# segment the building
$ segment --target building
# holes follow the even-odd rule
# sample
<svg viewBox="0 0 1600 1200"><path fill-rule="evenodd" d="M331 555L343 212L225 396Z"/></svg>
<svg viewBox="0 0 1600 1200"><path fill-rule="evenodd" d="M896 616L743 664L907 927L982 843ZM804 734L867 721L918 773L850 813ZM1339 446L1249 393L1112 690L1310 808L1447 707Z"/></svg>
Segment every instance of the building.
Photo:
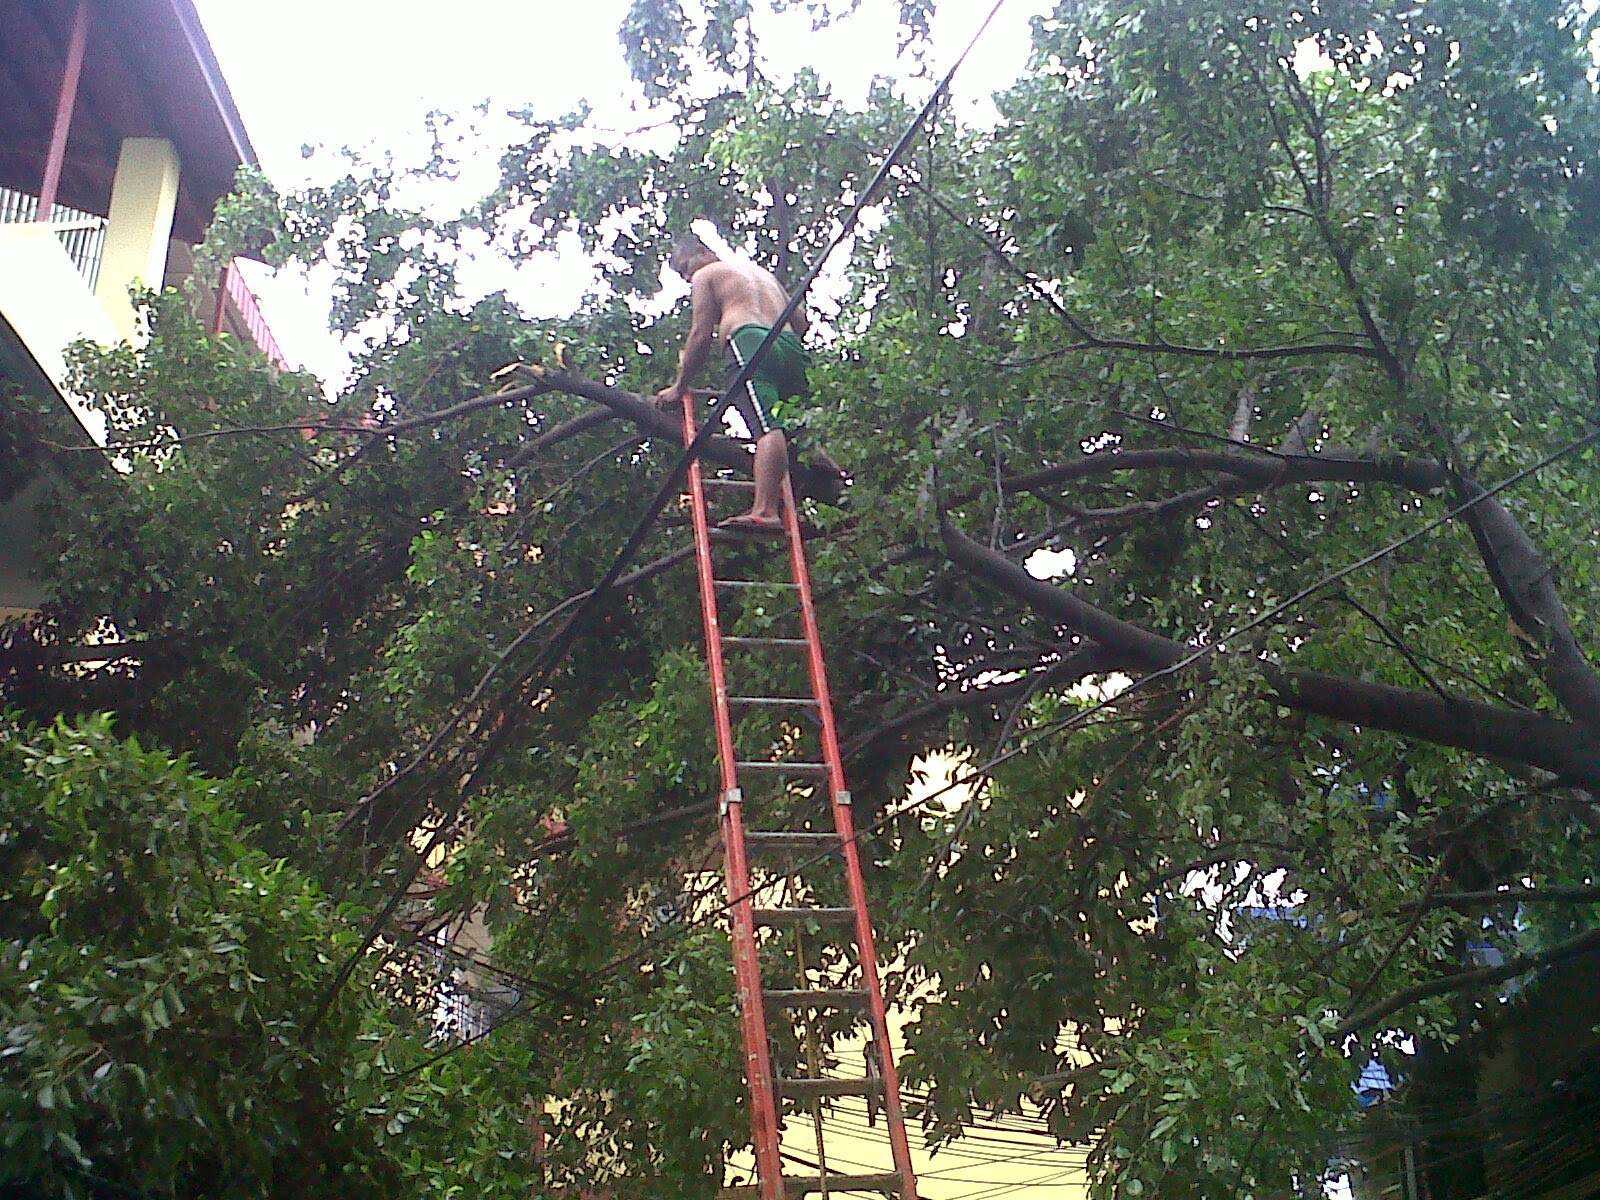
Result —
<svg viewBox="0 0 1600 1200"><path fill-rule="evenodd" d="M195 250L240 168L257 160L191 0L13 0L5 6L0 41L0 122L0 398L8 409L19 392L71 416L65 427L81 438L104 445L106 422L67 390L65 348L82 337L108 345L140 337L129 288L174 286L193 273ZM33 512L39 489L48 486L49 465L6 458L0 468L0 614L35 608L41 599L29 568ZM278 362L282 359L254 299L231 263L212 285L196 290L213 329L246 339Z"/></svg>

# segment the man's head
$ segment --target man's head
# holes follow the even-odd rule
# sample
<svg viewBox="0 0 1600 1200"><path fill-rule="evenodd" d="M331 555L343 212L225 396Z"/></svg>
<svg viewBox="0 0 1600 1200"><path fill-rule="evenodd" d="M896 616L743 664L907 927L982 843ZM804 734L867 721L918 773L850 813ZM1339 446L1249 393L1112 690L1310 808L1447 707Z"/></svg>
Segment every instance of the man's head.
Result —
<svg viewBox="0 0 1600 1200"><path fill-rule="evenodd" d="M688 232L681 236L674 244L668 265L685 279L689 279L699 268L711 262L718 261L718 256L696 233Z"/></svg>

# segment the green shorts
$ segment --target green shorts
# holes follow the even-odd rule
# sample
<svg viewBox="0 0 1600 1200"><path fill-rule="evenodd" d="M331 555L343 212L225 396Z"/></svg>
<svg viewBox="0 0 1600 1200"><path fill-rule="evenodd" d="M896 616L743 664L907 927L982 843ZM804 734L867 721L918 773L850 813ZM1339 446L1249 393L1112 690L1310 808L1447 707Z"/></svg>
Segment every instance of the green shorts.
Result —
<svg viewBox="0 0 1600 1200"><path fill-rule="evenodd" d="M781 427L782 421L773 419L780 413L783 401L809 394L807 375L809 356L797 335L792 330L786 329L779 333L761 360L752 376L732 399L754 438ZM727 342L728 371L727 382L732 383L743 366L755 353L768 334L769 326L746 324L733 331Z"/></svg>

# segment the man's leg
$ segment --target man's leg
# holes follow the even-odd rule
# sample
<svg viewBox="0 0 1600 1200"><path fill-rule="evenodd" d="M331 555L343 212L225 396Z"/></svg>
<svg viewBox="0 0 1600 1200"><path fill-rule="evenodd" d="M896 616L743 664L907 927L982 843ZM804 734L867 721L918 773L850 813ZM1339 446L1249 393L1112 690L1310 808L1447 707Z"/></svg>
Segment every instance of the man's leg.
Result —
<svg viewBox="0 0 1600 1200"><path fill-rule="evenodd" d="M733 404L755 442L753 473L755 486L752 507L748 512L727 519L722 524L725 528L781 534L783 484L788 472L788 445L781 428L774 427L761 388L772 390L770 383L762 385L753 377L733 394ZM746 359L736 340L728 342L731 374L738 375Z"/></svg>
<svg viewBox="0 0 1600 1200"><path fill-rule="evenodd" d="M753 505L747 517L759 521L778 521L781 517L782 491L788 468L788 450L786 438L781 428L765 433L757 442L753 469L755 488Z"/></svg>

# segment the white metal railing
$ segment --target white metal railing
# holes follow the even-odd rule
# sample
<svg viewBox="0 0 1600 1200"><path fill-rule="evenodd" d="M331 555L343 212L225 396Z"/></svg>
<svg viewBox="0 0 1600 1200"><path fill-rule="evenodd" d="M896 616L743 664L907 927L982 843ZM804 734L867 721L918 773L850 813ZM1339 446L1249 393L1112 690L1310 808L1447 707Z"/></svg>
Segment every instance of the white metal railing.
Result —
<svg viewBox="0 0 1600 1200"><path fill-rule="evenodd" d="M104 217L56 204L51 211L49 223L57 234L67 254L86 281L91 290L96 287L105 247L107 221ZM0 188L0 224L30 223L38 221L39 197L6 188Z"/></svg>

